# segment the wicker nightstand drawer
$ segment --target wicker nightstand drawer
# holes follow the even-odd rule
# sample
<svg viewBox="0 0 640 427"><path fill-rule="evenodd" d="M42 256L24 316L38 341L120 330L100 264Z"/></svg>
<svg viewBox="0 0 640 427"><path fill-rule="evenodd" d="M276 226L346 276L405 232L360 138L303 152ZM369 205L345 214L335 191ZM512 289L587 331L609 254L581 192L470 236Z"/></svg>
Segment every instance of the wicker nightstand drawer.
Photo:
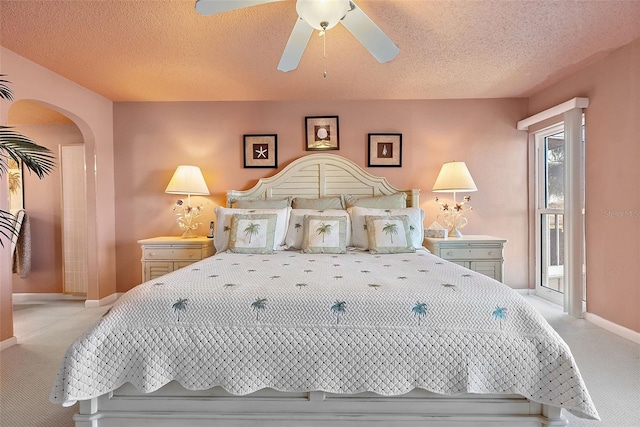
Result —
<svg viewBox="0 0 640 427"><path fill-rule="evenodd" d="M445 259L463 259L472 260L489 259L502 258L502 247L496 248L452 248L442 247L440 250L440 256Z"/></svg>
<svg viewBox="0 0 640 427"><path fill-rule="evenodd" d="M202 259L202 248L159 248L153 247L151 248L145 248L143 254L144 259L149 260L198 260Z"/></svg>
<svg viewBox="0 0 640 427"><path fill-rule="evenodd" d="M215 252L213 239L202 237L187 239L172 236L170 237L160 237L141 240L137 242L141 245L142 253L142 281L148 281L213 255Z"/></svg>
<svg viewBox="0 0 640 427"><path fill-rule="evenodd" d="M459 238L449 238L445 239L437 238L425 238L424 242L424 246L437 256L493 278L499 281L503 281L504 272L503 253L503 249L505 241L507 240L489 236L470 235Z"/></svg>

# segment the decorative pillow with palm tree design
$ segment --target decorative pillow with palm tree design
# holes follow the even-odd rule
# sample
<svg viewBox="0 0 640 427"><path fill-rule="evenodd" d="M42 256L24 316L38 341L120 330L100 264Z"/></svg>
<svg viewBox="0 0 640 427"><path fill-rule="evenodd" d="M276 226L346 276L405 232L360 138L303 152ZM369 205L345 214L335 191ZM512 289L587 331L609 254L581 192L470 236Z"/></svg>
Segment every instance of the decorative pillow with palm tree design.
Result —
<svg viewBox="0 0 640 427"><path fill-rule="evenodd" d="M411 235L409 227L409 219L407 215L387 216L374 216L368 215L365 217L370 253L400 253L415 252L415 248L411 241Z"/></svg>
<svg viewBox="0 0 640 427"><path fill-rule="evenodd" d="M216 222L216 228L214 244L217 252L221 252L226 251L229 247L231 224L232 217L236 214L276 214L277 218L273 250L277 250L284 249L285 236L289 219L289 213L292 208L272 209L234 209L219 206L215 208Z"/></svg>
<svg viewBox="0 0 640 427"><path fill-rule="evenodd" d="M301 249L303 245L303 227L305 215L332 216L340 216L346 218L346 242L347 248L350 244L351 229L350 222L350 218L346 210L339 210L335 209L325 210L303 209L292 209L290 215L289 223L286 235L285 242L287 249Z"/></svg>
<svg viewBox="0 0 640 427"><path fill-rule="evenodd" d="M234 214L231 220L231 228L229 236L229 250L238 253L266 254L273 253L274 249L274 242L277 214Z"/></svg>
<svg viewBox="0 0 640 427"><path fill-rule="evenodd" d="M415 248L421 247L423 243L424 231L423 221L424 219L424 211L419 208L391 209L378 209L358 207L352 207L347 209L351 219L352 234L351 239L351 246L364 250L369 249L369 242L365 218L367 215L378 216L408 216L409 228L411 235L411 245Z"/></svg>
<svg viewBox="0 0 640 427"><path fill-rule="evenodd" d="M343 216L305 215L303 223L303 237L302 252L307 253L324 253L341 254L346 252L347 218Z"/></svg>

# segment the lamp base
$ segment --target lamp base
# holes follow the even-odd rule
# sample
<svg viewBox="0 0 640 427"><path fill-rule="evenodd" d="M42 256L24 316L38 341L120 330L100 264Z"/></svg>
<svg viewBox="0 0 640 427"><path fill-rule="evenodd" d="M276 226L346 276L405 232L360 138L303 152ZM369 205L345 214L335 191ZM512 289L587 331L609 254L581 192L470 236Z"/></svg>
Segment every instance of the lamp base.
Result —
<svg viewBox="0 0 640 427"><path fill-rule="evenodd" d="M448 233L448 237L453 237L460 238L463 236L462 234L458 229L454 227L455 228L451 228Z"/></svg>
<svg viewBox="0 0 640 427"><path fill-rule="evenodd" d="M185 239L188 238L194 238L198 236L190 229L188 229L182 234L181 238Z"/></svg>

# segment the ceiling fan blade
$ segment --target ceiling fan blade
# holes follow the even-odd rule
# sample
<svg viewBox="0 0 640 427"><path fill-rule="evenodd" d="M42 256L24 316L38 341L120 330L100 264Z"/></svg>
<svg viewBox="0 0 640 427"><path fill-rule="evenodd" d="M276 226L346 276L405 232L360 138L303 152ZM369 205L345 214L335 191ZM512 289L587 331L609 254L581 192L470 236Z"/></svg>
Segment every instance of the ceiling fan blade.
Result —
<svg viewBox="0 0 640 427"><path fill-rule="evenodd" d="M203 15L209 15L252 6L270 3L284 0L196 0L195 7L196 11Z"/></svg>
<svg viewBox="0 0 640 427"><path fill-rule="evenodd" d="M312 34L314 30L306 21L301 18L298 18L283 53L277 68L278 70L286 72L294 70L297 68L301 58Z"/></svg>
<svg viewBox="0 0 640 427"><path fill-rule="evenodd" d="M399 51L399 49L393 42L358 6L351 2L352 8L341 21L341 22L352 35L381 63L387 62L395 58Z"/></svg>

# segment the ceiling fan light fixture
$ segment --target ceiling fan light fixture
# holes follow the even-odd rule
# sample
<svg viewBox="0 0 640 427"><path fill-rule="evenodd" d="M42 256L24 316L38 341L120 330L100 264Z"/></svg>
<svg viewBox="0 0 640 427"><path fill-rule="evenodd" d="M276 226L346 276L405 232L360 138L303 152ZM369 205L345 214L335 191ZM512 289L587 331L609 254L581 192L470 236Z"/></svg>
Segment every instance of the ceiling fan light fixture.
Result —
<svg viewBox="0 0 640 427"><path fill-rule="evenodd" d="M350 8L349 0L297 0L296 7L299 16L307 22L312 27L321 31L334 27L346 14Z"/></svg>

